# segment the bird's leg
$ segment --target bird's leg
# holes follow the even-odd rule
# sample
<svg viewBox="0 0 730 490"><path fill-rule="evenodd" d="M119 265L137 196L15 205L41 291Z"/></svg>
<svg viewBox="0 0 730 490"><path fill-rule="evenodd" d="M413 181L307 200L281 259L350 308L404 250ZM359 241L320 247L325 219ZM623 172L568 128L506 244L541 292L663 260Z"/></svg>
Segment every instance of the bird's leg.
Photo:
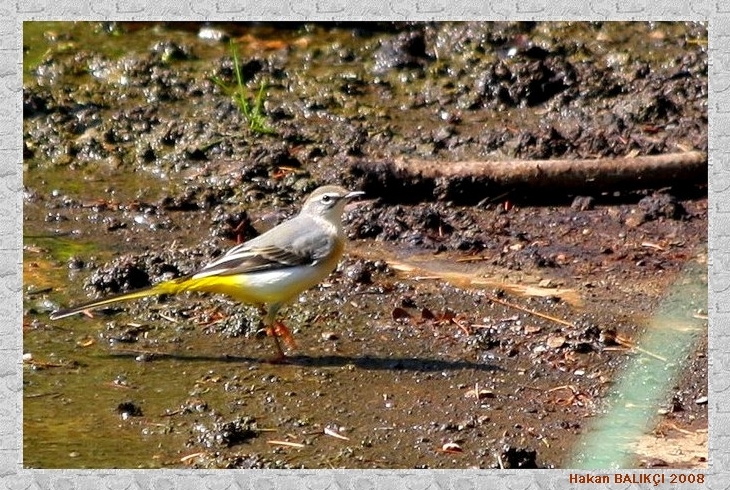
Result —
<svg viewBox="0 0 730 490"><path fill-rule="evenodd" d="M281 305L275 304L274 305L270 305L264 317L264 322L266 334L274 339L277 352L277 355L268 361L272 363L278 363L285 362L287 357L280 345L279 336L282 332L282 326L284 333L285 340L290 346L288 338L292 338L286 327L275 319L277 313L280 306Z"/></svg>
<svg viewBox="0 0 730 490"><path fill-rule="evenodd" d="M281 363L286 361L287 357L282 349L277 334L272 334L278 354L274 357L267 360L271 363ZM269 328L273 332L273 330L270 326ZM268 330L267 333L268 335Z"/></svg>

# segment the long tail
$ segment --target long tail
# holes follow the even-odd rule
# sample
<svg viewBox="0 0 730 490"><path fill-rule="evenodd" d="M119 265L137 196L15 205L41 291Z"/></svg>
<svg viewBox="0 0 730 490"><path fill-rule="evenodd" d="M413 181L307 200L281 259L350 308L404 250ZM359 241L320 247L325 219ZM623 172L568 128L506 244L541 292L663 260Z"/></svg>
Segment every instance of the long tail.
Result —
<svg viewBox="0 0 730 490"><path fill-rule="evenodd" d="M191 281L188 281L189 277L184 277L160 283L154 286L126 293L117 294L103 299L90 302L71 308L56 311L50 314L50 319L53 320L64 318L89 310L95 309L115 303L125 301L163 294L175 294L188 288L184 287Z"/></svg>

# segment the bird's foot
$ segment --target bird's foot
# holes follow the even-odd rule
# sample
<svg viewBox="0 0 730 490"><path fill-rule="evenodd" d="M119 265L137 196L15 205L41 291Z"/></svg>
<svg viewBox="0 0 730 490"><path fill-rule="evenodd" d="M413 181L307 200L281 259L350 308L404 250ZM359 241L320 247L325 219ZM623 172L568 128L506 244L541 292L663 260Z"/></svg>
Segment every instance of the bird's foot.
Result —
<svg viewBox="0 0 730 490"><path fill-rule="evenodd" d="M291 349L296 349L297 347L296 343L289 329L281 322L276 321L273 326L267 327L266 332L268 336L272 336L278 341L279 337L283 339L287 346Z"/></svg>
<svg viewBox="0 0 730 490"><path fill-rule="evenodd" d="M296 346L292 335L288 328L282 322L277 322L272 326L266 327L266 334L274 338L277 354L272 358L268 359L268 362L274 364L280 364L288 362L288 358L281 347L278 337L282 337L286 343L288 347L294 349Z"/></svg>
<svg viewBox="0 0 730 490"><path fill-rule="evenodd" d="M267 359L266 360L267 363L272 364L288 364L290 360L291 359L282 352L281 352L276 355Z"/></svg>

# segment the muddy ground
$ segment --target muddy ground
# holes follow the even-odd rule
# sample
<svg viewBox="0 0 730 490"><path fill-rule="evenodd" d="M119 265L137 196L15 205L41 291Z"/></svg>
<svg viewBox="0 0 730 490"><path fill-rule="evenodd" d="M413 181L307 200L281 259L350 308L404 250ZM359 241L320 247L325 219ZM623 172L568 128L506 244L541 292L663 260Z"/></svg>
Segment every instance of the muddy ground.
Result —
<svg viewBox="0 0 730 490"><path fill-rule="evenodd" d="M650 319L689 263L707 264L707 174L659 188L640 185L587 195L555 189L539 193L456 185L449 181L379 185L384 177L363 172L360 163L403 157L438 161L595 158L707 151L707 33L704 25L691 23L550 23L264 24L26 23L24 30L24 464L29 467L412 468L550 468L576 465L580 439L607 408L617 374L635 357L657 355L636 348ZM272 341L262 333L258 308L198 295L142 300L54 323L47 318L53 309L187 274L236 244L291 216L309 191L326 182L366 191L366 197L346 209L345 221L350 243L340 266L322 285L307 292L282 312L297 341L287 364L271 365ZM706 463L707 395L707 333L700 331L688 343L680 373L643 427L654 443L630 457L632 467L698 467ZM234 41L250 106L263 83L261 124L256 131L232 98L237 83L230 40ZM706 318L706 298L693 306L693 317Z"/></svg>

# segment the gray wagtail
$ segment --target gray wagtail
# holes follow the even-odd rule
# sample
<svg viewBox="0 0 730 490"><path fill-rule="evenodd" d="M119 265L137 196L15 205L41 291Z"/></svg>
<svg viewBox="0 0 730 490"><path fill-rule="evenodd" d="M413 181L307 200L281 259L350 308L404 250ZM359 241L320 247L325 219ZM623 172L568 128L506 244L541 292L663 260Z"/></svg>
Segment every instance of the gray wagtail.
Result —
<svg viewBox="0 0 730 490"><path fill-rule="evenodd" d="M333 271L342 255L346 241L341 220L345 205L351 199L364 194L360 191L349 192L340 186L327 185L316 189L306 200L297 216L248 241L233 247L222 256L191 275L163 282L147 288L102 299L68 309L53 312L49 317L54 320L122 301L163 294L176 294L188 291L195 291L225 294L241 302L266 306L267 311L263 320L268 334L274 337L278 356L273 360L281 360L286 358L277 337L281 335L288 341L292 340L291 335L281 322L276 321L276 314L282 306L302 292L316 285Z"/></svg>

